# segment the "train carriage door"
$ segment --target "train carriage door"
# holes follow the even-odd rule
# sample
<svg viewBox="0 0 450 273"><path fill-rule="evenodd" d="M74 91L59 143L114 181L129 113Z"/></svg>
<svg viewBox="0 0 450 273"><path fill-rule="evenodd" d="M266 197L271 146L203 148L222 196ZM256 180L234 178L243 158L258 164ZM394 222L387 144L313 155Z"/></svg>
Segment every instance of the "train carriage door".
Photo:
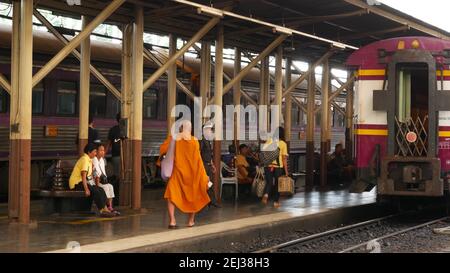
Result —
<svg viewBox="0 0 450 273"><path fill-rule="evenodd" d="M426 157L428 154L428 138L429 100L428 65L425 63L398 63L396 67L397 83L396 102L395 131L395 155L400 156Z"/></svg>

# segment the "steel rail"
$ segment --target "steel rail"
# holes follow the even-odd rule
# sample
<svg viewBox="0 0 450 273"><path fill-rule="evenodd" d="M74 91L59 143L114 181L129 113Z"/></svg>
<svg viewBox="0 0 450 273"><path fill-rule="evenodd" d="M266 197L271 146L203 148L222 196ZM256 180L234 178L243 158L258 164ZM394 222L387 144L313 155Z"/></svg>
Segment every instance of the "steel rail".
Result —
<svg viewBox="0 0 450 273"><path fill-rule="evenodd" d="M293 240L280 244L253 252L254 253L268 253L273 252L279 249L285 248L290 246L302 243L313 240L330 235L345 231L364 226L376 223L381 221L386 220L399 215L400 214L391 215L366 221L358 223L335 229L329 230L324 232L318 233L305 237L300 238Z"/></svg>
<svg viewBox="0 0 450 273"><path fill-rule="evenodd" d="M398 231L370 240L351 247L345 249L337 253L346 253L360 248L364 246L368 245L369 242L374 241L380 241L387 238L393 237L397 235L401 234L417 229L434 224L447 219L448 218L447 216L441 218L418 225Z"/></svg>

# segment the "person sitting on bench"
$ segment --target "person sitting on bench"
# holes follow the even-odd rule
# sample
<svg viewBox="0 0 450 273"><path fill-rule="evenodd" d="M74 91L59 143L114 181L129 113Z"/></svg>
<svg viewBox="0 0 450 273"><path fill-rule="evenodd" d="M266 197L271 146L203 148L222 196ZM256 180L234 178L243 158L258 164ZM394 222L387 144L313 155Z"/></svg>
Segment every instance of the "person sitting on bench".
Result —
<svg viewBox="0 0 450 273"><path fill-rule="evenodd" d="M236 160L236 167L238 182L240 185L244 187L245 192L249 195L250 195L251 191L251 186L254 178L256 174L256 168L254 169L250 169L250 165L247 160L247 156L249 155L249 147L245 144L241 144L239 147L239 155L237 155Z"/></svg>
<svg viewBox="0 0 450 273"><path fill-rule="evenodd" d="M93 172L96 185L102 188L105 192L107 199L108 199L107 204L109 210L115 214L120 215L120 213L113 209L113 198L115 197L113 184L109 183L108 178L106 174L106 159L104 158L105 154L105 146L101 143L97 145L97 155L93 159L94 172Z"/></svg>
<svg viewBox="0 0 450 273"><path fill-rule="evenodd" d="M106 207L107 199L106 195L103 189L97 186L93 179L93 166L92 159L96 156L97 150L95 144L89 142L84 149L84 155L79 159L75 165L70 177L69 182L69 188L85 192L86 197L92 197L102 217L111 217L115 215Z"/></svg>

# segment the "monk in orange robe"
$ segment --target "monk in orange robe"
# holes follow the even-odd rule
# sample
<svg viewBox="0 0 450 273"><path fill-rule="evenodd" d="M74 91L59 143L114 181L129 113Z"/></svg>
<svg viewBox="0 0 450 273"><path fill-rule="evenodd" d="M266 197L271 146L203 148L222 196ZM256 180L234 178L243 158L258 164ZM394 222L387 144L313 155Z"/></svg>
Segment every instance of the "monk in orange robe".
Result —
<svg viewBox="0 0 450 273"><path fill-rule="evenodd" d="M182 211L189 214L188 226L191 227L195 225L195 213L199 211L208 204L210 203L210 199L207 193L209 179L204 168L200 152L199 143L195 137L191 136L191 123L183 123L182 132L176 135L173 171L168 181L164 197L167 200L168 210L170 221L169 228L176 228L175 210L175 206ZM160 147L160 155L166 154L172 137L170 135Z"/></svg>

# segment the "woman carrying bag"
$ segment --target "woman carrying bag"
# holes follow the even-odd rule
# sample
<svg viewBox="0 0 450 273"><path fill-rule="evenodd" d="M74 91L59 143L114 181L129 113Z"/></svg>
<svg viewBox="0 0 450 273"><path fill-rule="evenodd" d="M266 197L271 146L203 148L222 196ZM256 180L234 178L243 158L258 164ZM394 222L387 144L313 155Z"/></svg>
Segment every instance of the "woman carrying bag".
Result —
<svg viewBox="0 0 450 273"><path fill-rule="evenodd" d="M163 179L168 181L164 197L167 201L168 212L170 220L169 229L177 228L175 216L175 207L188 214L189 218L187 226L192 228L195 223L195 214L209 203L210 199L207 193L209 180L204 167L200 153L199 143L197 139L191 135L192 126L189 121L183 121L180 133L173 138L170 135L160 147L160 155L164 156L160 163L161 167L161 174Z"/></svg>
<svg viewBox="0 0 450 273"><path fill-rule="evenodd" d="M268 166L264 167L264 173L266 184L263 197L262 198L262 203L266 205L268 202L269 196L273 197L274 203L274 207L276 208L280 207L279 199L280 195L278 188L278 181L279 177L285 176L289 176L288 168L287 159L289 155L284 135L284 128L278 126L277 133L274 137L267 140L263 147L263 150L275 149L279 149L279 154L277 159L273 161Z"/></svg>

